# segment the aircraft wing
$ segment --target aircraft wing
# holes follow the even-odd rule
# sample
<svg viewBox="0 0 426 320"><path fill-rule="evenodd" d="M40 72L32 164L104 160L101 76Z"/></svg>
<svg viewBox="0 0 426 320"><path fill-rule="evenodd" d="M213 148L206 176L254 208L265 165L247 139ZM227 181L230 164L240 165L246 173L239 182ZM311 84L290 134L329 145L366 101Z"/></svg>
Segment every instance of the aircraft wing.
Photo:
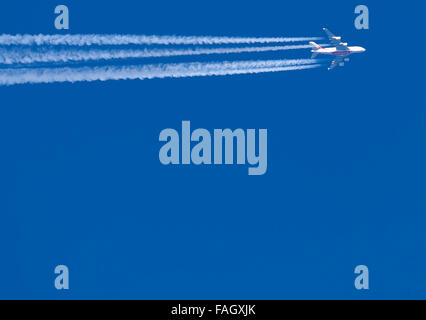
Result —
<svg viewBox="0 0 426 320"><path fill-rule="evenodd" d="M335 45L339 45L341 42L341 37L336 36L332 33L326 28L323 28L323 29L327 35L328 38L331 44Z"/></svg>
<svg viewBox="0 0 426 320"><path fill-rule="evenodd" d="M343 62L343 58L341 57L336 57L331 63L331 64L328 69L329 71L333 69L337 66L339 65L339 63Z"/></svg>
<svg viewBox="0 0 426 320"><path fill-rule="evenodd" d="M346 44L341 43L337 45L336 44L336 49L339 51L348 51L349 49Z"/></svg>

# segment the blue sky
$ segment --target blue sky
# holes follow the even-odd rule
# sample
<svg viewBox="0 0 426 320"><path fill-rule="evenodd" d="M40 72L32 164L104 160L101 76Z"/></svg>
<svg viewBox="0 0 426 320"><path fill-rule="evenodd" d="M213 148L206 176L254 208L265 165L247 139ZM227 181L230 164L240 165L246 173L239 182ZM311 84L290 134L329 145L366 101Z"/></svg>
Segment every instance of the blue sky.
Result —
<svg viewBox="0 0 426 320"><path fill-rule="evenodd" d="M370 11L370 30L357 31L353 26L355 1L231 1L164 1L140 2L123 0L117 3L100 1L69 1L70 30L59 33L98 33L250 36L323 36L321 28L325 26L351 44L368 48L366 53L353 57L346 67L327 72L326 68L290 72L218 77L24 85L0 87L0 178L0 249L2 253L0 268L0 298L20 298L87 299L92 298L171 299L329 299L426 298L425 199L425 103L420 55L424 46L419 29L423 5L397 5L391 2L366 1ZM268 172L262 176L247 176L247 167L231 166L162 166L158 159L160 131L165 128L180 128L181 120L190 120L192 128L268 128ZM56 33L53 26L55 2L5 1L0 6L0 33ZM309 58L309 49L292 52L238 55L232 59ZM54 266L65 263L70 269L70 291L57 291L54 287ZM354 267L363 263L370 268L370 291L354 290ZM202 57L202 61L215 61L224 57Z"/></svg>

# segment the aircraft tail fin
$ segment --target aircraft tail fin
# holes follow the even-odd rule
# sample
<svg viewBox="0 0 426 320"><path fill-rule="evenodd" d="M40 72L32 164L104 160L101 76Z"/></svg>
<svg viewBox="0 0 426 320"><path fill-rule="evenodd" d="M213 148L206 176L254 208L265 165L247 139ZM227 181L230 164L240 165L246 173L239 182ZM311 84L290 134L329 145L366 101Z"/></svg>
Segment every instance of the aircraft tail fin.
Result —
<svg viewBox="0 0 426 320"><path fill-rule="evenodd" d="M313 46L317 49L322 49L322 47L315 43L316 42L310 41L309 44Z"/></svg>

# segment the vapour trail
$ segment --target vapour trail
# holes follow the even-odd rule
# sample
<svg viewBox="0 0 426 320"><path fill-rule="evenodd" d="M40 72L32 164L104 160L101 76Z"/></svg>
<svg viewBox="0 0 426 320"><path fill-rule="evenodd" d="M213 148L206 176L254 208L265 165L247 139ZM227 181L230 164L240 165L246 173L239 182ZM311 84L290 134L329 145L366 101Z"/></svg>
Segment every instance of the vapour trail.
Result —
<svg viewBox="0 0 426 320"><path fill-rule="evenodd" d="M226 62L214 63L189 63L124 66L83 67L79 68L33 68L11 69L0 69L0 85L9 85L31 83L77 82L84 81L95 81L143 79L164 78L174 78L208 76L218 76L255 73L274 72L309 69L319 67L318 60L310 59L295 59L293 60L275 60L253 61Z"/></svg>
<svg viewBox="0 0 426 320"><path fill-rule="evenodd" d="M0 45L67 45L78 46L101 45L127 45L131 44L136 45L171 45L179 45L236 44L273 43L296 42L305 41L313 41L323 39L320 37L229 37L207 36L168 36L146 35L124 35L114 34L110 35L96 34L53 35L45 35L41 34L37 35L20 34L16 35L2 34L0 37Z"/></svg>
<svg viewBox="0 0 426 320"><path fill-rule="evenodd" d="M145 49L141 50L129 49L113 49L109 50L99 49L80 50L76 49L61 49L57 50L51 49L42 50L20 49L0 49L0 64L26 64L37 63L58 62L81 61L108 60L117 59L140 58L168 57L177 56L207 55L216 54L252 53L255 52L267 52L291 50L311 48L311 45L288 45L286 46L247 47L231 48L204 48L182 49Z"/></svg>

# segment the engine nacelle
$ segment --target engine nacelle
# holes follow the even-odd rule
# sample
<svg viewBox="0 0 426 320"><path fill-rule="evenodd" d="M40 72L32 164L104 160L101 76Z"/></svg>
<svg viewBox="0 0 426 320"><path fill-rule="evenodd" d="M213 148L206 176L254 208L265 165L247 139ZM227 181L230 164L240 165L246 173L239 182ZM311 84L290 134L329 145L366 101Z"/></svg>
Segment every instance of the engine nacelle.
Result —
<svg viewBox="0 0 426 320"><path fill-rule="evenodd" d="M335 37L331 37L335 40L340 41L341 39L341 37L339 36L333 36Z"/></svg>
<svg viewBox="0 0 426 320"><path fill-rule="evenodd" d="M341 67L345 66L344 65L344 62L340 62L339 65Z"/></svg>

